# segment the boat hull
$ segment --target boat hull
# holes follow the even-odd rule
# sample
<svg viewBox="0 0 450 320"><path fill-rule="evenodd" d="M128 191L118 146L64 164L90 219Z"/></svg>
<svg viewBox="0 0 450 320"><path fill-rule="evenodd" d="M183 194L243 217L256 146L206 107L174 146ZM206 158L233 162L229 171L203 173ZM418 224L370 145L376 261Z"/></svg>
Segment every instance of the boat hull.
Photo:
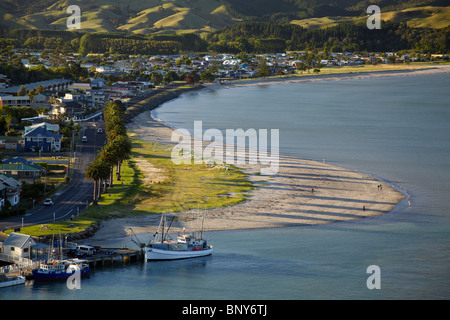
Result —
<svg viewBox="0 0 450 320"><path fill-rule="evenodd" d="M12 279L4 282L0 282L0 288L12 286L18 285L25 284L26 279L24 277L18 276L20 277L13 277L16 279Z"/></svg>
<svg viewBox="0 0 450 320"><path fill-rule="evenodd" d="M41 281L66 280L76 272L56 272L44 273L40 272L37 270L32 270L33 280ZM80 271L80 275L81 277L89 275L90 271L90 267L88 267L81 270Z"/></svg>
<svg viewBox="0 0 450 320"><path fill-rule="evenodd" d="M145 257L146 261L165 260L170 260L187 259L208 256L214 252L212 248L202 250L184 251L178 251L164 250L153 248L146 248Z"/></svg>

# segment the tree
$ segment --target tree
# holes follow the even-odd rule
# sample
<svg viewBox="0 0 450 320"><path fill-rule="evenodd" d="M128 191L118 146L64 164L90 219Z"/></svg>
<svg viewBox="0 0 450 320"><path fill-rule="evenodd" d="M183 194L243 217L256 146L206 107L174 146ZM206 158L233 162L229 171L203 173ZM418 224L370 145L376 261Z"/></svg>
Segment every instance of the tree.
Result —
<svg viewBox="0 0 450 320"><path fill-rule="evenodd" d="M192 71L188 73L188 74L185 78L185 82L189 84L194 84L200 80L200 77L197 72L193 71Z"/></svg>
<svg viewBox="0 0 450 320"><path fill-rule="evenodd" d="M19 90L18 89L17 96L25 96L27 92L26 89L26 88L23 84Z"/></svg>
<svg viewBox="0 0 450 320"><path fill-rule="evenodd" d="M99 166L94 162L93 161L86 169L85 173L85 177L94 181L93 203L95 206L97 203L97 185L100 179L101 174Z"/></svg>
<svg viewBox="0 0 450 320"><path fill-rule="evenodd" d="M151 75L150 79L152 83L153 82L155 85L159 85L162 82L163 78L161 74L162 73L156 72L152 72Z"/></svg>
<svg viewBox="0 0 450 320"><path fill-rule="evenodd" d="M270 74L270 68L269 68L265 59L264 60L263 58L259 64L258 69L258 76L262 77L269 76Z"/></svg>
<svg viewBox="0 0 450 320"><path fill-rule="evenodd" d="M109 187L113 187L113 169L116 164L117 166L120 158L119 155L120 150L116 149L116 145L113 144L115 143L107 143L101 150L99 154L110 166L110 167Z"/></svg>
<svg viewBox="0 0 450 320"><path fill-rule="evenodd" d="M118 160L117 167L117 180L121 181L121 165L124 160L129 159L130 155L131 155L132 145L127 135L120 135L115 138L112 142L113 147L117 152L118 157L117 160Z"/></svg>
<svg viewBox="0 0 450 320"><path fill-rule="evenodd" d="M215 78L213 74L209 72L206 71L202 73L201 72L200 79L203 81L209 82L213 82Z"/></svg>
<svg viewBox="0 0 450 320"><path fill-rule="evenodd" d="M110 167L108 163L103 159L101 157L97 157L86 169L85 174L86 178L90 179L94 181L93 204L97 205L99 197L100 199L101 183L102 181L106 181L110 175Z"/></svg>

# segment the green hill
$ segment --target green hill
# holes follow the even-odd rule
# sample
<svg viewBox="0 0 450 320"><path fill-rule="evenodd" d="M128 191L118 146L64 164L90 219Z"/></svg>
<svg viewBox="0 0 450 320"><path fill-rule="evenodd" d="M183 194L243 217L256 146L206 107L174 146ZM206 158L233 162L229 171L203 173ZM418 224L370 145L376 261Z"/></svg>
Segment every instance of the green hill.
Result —
<svg viewBox="0 0 450 320"><path fill-rule="evenodd" d="M450 7L441 7L426 6L422 7L417 7L394 11L384 12L381 13L381 20L399 23L405 23L410 27L415 28L419 27L440 28L444 28L450 25ZM338 16L326 16L328 17L312 18L296 20L292 20L291 23L307 28L323 28L337 25L341 23L364 24L366 23L366 17Z"/></svg>
<svg viewBox="0 0 450 320"><path fill-rule="evenodd" d="M231 13L219 0L130 0L126 1L116 0L99 0L93 1L89 0L61 0L52 2L45 0L38 0L24 1L0 0L0 24L12 28L25 28L59 30L67 30L66 23L69 16L66 12L68 5L78 5L81 10L81 27L83 31L108 32L120 31L136 33L143 33L183 31L190 31L199 32L216 30L224 26L229 26L242 20Z"/></svg>
<svg viewBox="0 0 450 320"><path fill-rule="evenodd" d="M292 23L308 27L321 27L346 22L355 23L363 21L366 15L365 10L372 0L98 0L94 1L90 0L0 0L0 26L11 28L24 28L54 30L67 30L66 23L69 15L66 10L69 5L78 5L81 10L81 31L96 32L123 32L136 34L186 32L210 32L244 21L268 21L276 23ZM449 9L447 0L381 0L376 2L382 10L382 19L398 22L407 22L409 26L442 28L449 25Z"/></svg>

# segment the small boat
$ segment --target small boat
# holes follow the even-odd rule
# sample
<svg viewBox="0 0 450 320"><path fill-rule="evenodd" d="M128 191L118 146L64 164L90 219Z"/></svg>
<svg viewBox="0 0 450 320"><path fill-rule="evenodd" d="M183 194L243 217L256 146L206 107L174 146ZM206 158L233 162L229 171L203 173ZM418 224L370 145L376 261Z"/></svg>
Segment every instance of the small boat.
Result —
<svg viewBox="0 0 450 320"><path fill-rule="evenodd" d="M74 260L66 260L54 259L50 256L50 252L53 252L53 245L54 241L52 241L52 249L49 253L49 256L47 261L40 262L39 267L32 270L32 275L34 280L41 281L61 280L66 279L73 275L77 272L79 272L80 277L90 274L90 268L88 263L84 260L72 259ZM58 255L61 259L63 257L63 253L62 246L60 246ZM60 245L62 242L60 240Z"/></svg>
<svg viewBox="0 0 450 320"><path fill-rule="evenodd" d="M207 244L207 241L203 237L203 231L187 235L183 233L174 237L168 233L169 230L174 218L174 216L167 230L165 230L166 220L165 216L163 213L158 231L162 230L161 234L158 232L154 235L155 239L148 244L144 246L145 256L146 261L159 260L169 260L184 259L208 256L212 254L213 252L212 246Z"/></svg>
<svg viewBox="0 0 450 320"><path fill-rule="evenodd" d="M90 274L90 268L87 262L82 261L56 260L46 261L40 263L39 268L32 270L33 279L40 281L61 280L66 279L75 274L75 272L79 271L81 277L86 276Z"/></svg>
<svg viewBox="0 0 450 320"><path fill-rule="evenodd" d="M26 279L22 276L8 276L5 274L0 274L0 288L18 285L23 284L25 284Z"/></svg>

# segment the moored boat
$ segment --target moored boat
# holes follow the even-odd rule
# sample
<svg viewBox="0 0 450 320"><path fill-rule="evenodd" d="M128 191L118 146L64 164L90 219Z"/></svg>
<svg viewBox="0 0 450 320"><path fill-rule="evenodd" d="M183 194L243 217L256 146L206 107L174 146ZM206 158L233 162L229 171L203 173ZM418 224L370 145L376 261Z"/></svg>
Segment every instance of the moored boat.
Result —
<svg viewBox="0 0 450 320"><path fill-rule="evenodd" d="M54 259L50 256L50 252L53 253L53 245L54 241L52 241L52 249L49 253L49 256L47 261L40 262L39 267L32 270L32 275L34 280L41 281L61 280L66 279L78 272L81 277L89 275L91 270L87 261L78 259L68 260ZM63 256L63 250L61 245L59 251L57 257L62 258ZM60 241L60 245L63 243Z"/></svg>
<svg viewBox="0 0 450 320"><path fill-rule="evenodd" d="M5 274L0 274L0 288L24 284L26 280L25 277L21 276L8 276Z"/></svg>
<svg viewBox="0 0 450 320"><path fill-rule="evenodd" d="M155 239L149 243L144 248L146 261L159 260L167 260L186 259L207 256L213 254L213 249L203 237L203 231L189 234L179 234L175 237L168 233L171 223L170 223L169 228L165 229L166 220L164 214L162 214L159 230L163 230L161 234L158 231L155 235Z"/></svg>
<svg viewBox="0 0 450 320"><path fill-rule="evenodd" d="M32 270L33 280L43 281L60 280L66 279L73 275L78 271L79 271L80 276L87 276L90 272L90 268L88 264L83 262L73 262L65 260L55 260L51 261L45 261L40 263L39 268Z"/></svg>

